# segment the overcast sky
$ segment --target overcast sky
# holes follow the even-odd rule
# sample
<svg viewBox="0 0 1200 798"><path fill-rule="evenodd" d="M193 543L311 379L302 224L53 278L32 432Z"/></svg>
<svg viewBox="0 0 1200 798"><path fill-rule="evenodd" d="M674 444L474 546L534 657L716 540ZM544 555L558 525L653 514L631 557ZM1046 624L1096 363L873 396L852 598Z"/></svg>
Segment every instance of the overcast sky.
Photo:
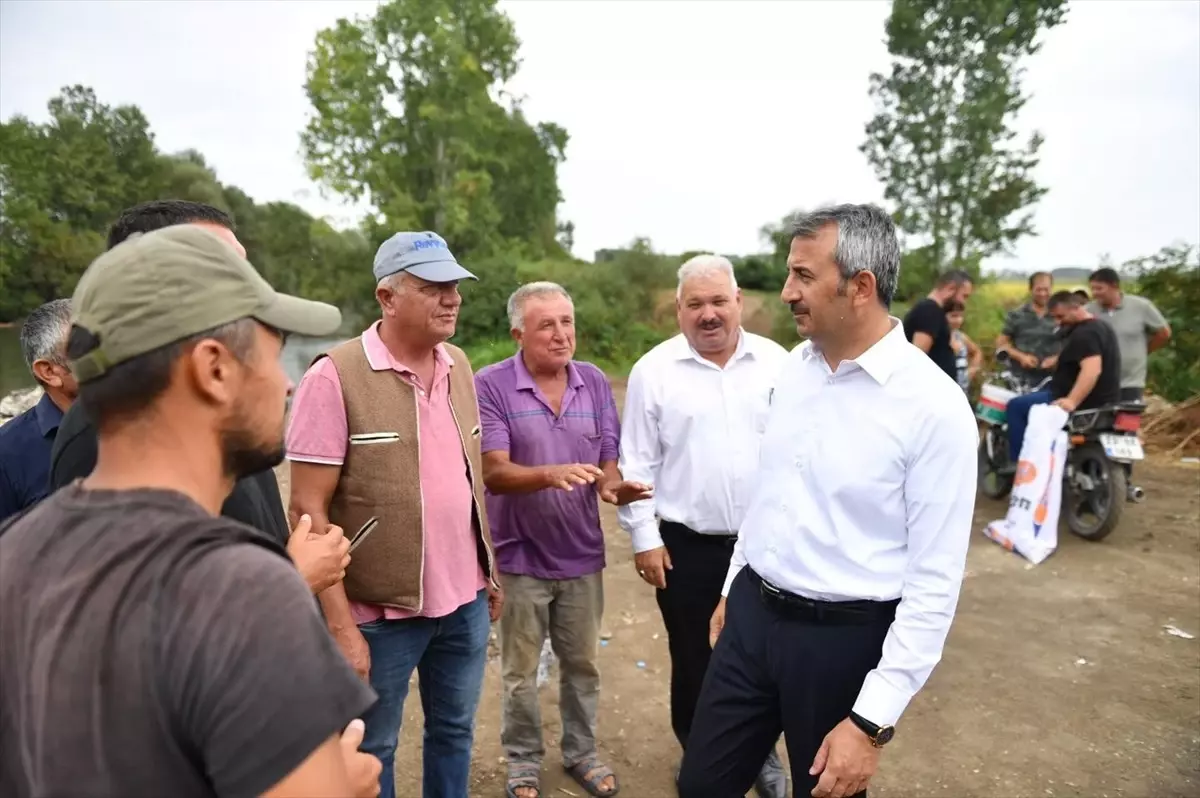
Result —
<svg viewBox="0 0 1200 798"><path fill-rule="evenodd" d="M865 0L771 2L522 0L502 3L516 24L524 64L511 89L526 96L529 116L562 124L572 137L560 174L561 216L576 223L576 254L590 258L593 251L646 235L662 251L705 249L734 254L762 250L757 229L793 209L828 201L881 201L882 188L858 150L872 105L867 95L868 75L888 64L882 29L891 3ZM309 182L299 155L298 134L309 110L303 89L306 56L317 31L341 17L371 10L374 3L349 0L138 2L1 0L0 5L0 118L21 113L43 121L46 101L65 84L90 84L108 104L135 103L146 113L164 151L198 148L226 183L238 185L259 201L290 200L341 223L352 223L356 213ZM1028 63L1027 87L1034 93L1019 123L1046 136L1038 179L1051 190L1036 210L1040 236L1020 242L1015 259L991 265L1024 269L1093 264L1103 251L1120 260L1149 253L1174 240L1200 241L1200 3L1193 0L1074 0L1066 23L1046 36L1044 50Z"/></svg>

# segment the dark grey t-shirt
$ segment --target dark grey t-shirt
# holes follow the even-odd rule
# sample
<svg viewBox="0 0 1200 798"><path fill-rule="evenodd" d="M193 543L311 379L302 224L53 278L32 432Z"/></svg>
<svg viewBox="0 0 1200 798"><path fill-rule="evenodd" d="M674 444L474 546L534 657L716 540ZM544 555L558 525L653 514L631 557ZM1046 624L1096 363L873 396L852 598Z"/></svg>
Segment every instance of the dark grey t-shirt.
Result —
<svg viewBox="0 0 1200 798"><path fill-rule="evenodd" d="M281 547L246 526L210 514L181 494L162 490L90 491L68 485L0 533L0 794L9 798L75 796L257 796L293 770L326 739L369 708L376 697L343 659L319 617L310 592Z"/></svg>

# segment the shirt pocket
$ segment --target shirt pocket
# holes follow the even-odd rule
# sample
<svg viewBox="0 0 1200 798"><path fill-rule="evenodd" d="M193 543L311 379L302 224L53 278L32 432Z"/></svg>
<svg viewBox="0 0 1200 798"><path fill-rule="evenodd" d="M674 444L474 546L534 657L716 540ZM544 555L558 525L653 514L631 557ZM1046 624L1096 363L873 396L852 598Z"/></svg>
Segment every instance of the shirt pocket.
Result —
<svg viewBox="0 0 1200 798"><path fill-rule="evenodd" d="M374 433L362 433L350 435L348 439L349 445L354 446L361 446L394 443L398 442L401 436L395 432L376 432Z"/></svg>
<svg viewBox="0 0 1200 798"><path fill-rule="evenodd" d="M598 433L585 433L579 434L577 444L577 450L578 462L585 464L599 465L602 442L602 435Z"/></svg>

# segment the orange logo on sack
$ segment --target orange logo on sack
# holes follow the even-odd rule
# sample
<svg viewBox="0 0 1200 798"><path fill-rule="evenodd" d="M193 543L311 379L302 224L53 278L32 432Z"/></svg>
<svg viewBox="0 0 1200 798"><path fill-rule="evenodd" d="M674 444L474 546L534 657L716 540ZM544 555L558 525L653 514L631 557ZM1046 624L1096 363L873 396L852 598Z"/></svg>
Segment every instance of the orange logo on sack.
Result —
<svg viewBox="0 0 1200 798"><path fill-rule="evenodd" d="M1026 460L1021 460L1018 464L1014 479L1014 485L1022 485L1031 483L1037 478L1037 470L1033 462Z"/></svg>

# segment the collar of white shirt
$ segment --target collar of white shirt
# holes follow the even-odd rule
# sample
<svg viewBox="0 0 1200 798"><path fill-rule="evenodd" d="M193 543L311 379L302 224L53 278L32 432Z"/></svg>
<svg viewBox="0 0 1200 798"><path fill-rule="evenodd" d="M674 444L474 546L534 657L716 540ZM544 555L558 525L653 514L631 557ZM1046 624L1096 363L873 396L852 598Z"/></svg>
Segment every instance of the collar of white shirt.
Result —
<svg viewBox="0 0 1200 798"><path fill-rule="evenodd" d="M675 360L683 360L692 359L711 368L720 369L715 364L701 356L691 345L686 336L681 333L674 340L671 354ZM738 361L747 356L752 358L756 356L757 345L751 336L745 333L744 328L738 327L739 340L736 349L727 366Z"/></svg>
<svg viewBox="0 0 1200 798"><path fill-rule="evenodd" d="M804 360L818 360L822 367L834 374L843 373L849 363L851 369L857 367L865 372L879 384L884 385L901 364L905 355L909 353L908 342L903 329L902 323L897 317L888 316L892 327L887 334L855 359L841 362L836 370L831 370L822 356L820 348L811 339L804 344L800 354Z"/></svg>

